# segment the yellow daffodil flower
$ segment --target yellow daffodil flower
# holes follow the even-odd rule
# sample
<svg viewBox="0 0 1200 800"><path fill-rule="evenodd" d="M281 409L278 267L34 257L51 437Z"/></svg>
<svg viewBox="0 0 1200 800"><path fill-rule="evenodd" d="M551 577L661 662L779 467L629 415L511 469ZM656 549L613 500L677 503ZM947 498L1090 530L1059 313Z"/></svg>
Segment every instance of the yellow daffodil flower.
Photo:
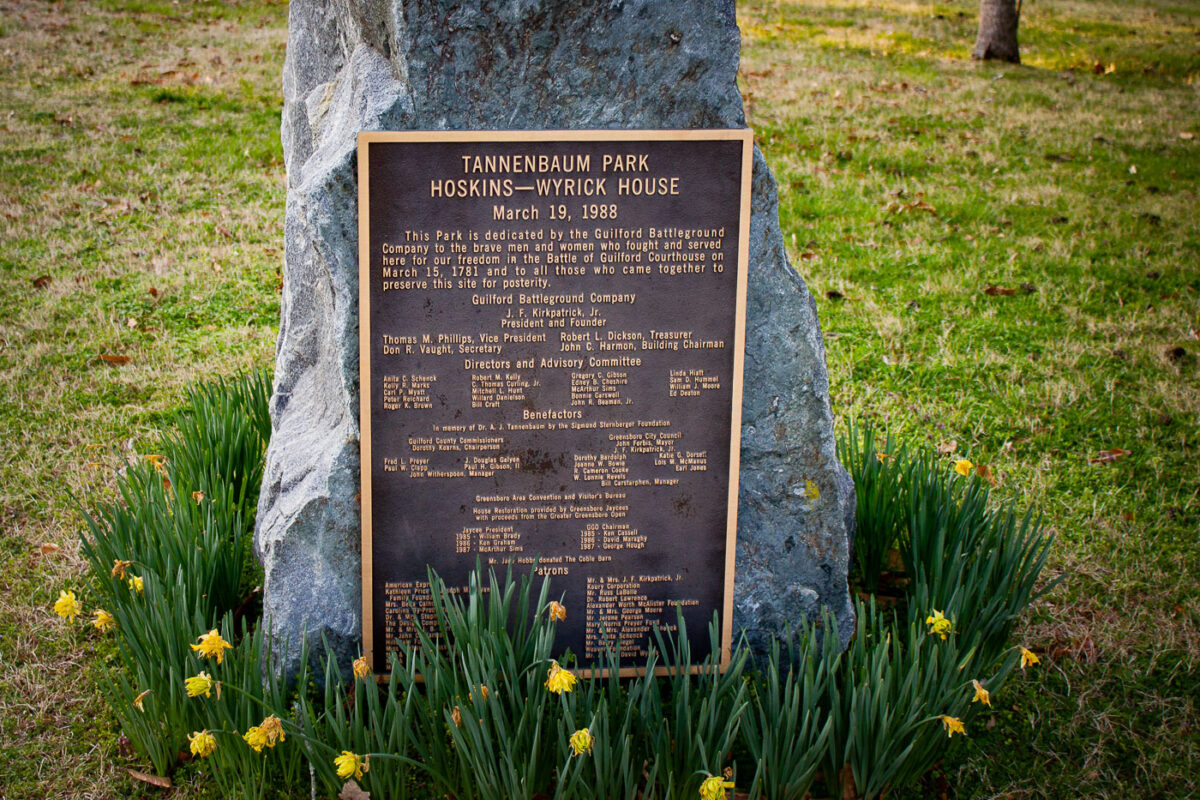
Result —
<svg viewBox="0 0 1200 800"><path fill-rule="evenodd" d="M368 763L366 759L349 751L342 751L340 755L333 760L340 779L347 780L353 778L358 781L368 769Z"/></svg>
<svg viewBox="0 0 1200 800"><path fill-rule="evenodd" d="M969 477L974 467L973 463L969 460L965 459L956 460L954 469L957 474L963 477Z"/></svg>
<svg viewBox="0 0 1200 800"><path fill-rule="evenodd" d="M213 689L216 684L208 673L201 671L198 675L185 679L185 686L188 696L193 698L201 696L210 697Z"/></svg>
<svg viewBox="0 0 1200 800"><path fill-rule="evenodd" d="M552 665L548 671L548 677L545 683L546 688L553 693L559 694L572 691L578 678L570 671L562 668L556 661L552 661Z"/></svg>
<svg viewBox="0 0 1200 800"><path fill-rule="evenodd" d="M131 561L125 560L114 559L114 563L111 572L111 577L115 579L122 580L126 579L126 570L132 563Z"/></svg>
<svg viewBox="0 0 1200 800"><path fill-rule="evenodd" d="M103 633L106 633L114 629L117 625L116 619L111 613L103 609L97 609L92 623L95 628Z"/></svg>
<svg viewBox="0 0 1200 800"><path fill-rule="evenodd" d="M1020 647L1021 659L1021 669L1023 670L1028 666L1036 665L1040 663L1039 658L1031 651L1024 647Z"/></svg>
<svg viewBox="0 0 1200 800"><path fill-rule="evenodd" d="M982 685L978 680L972 680L975 693L971 703L981 702L985 705L990 706L990 693Z"/></svg>
<svg viewBox="0 0 1200 800"><path fill-rule="evenodd" d="M709 776L700 786L699 793L701 800L724 800L726 796L725 790L735 786L734 782L724 780L720 777L716 776Z"/></svg>
<svg viewBox="0 0 1200 800"><path fill-rule="evenodd" d="M584 753L591 754L594 742L594 738L588 728L576 730L569 739L570 746L576 756L583 755Z"/></svg>
<svg viewBox="0 0 1200 800"><path fill-rule="evenodd" d="M193 732L189 734L188 738L190 746L190 750L193 755L200 757L206 757L212 754L217 748L215 737L206 730L197 732Z"/></svg>
<svg viewBox="0 0 1200 800"><path fill-rule="evenodd" d="M141 597L144 593L144 582L142 577L138 576L134 576L129 579L127 583L128 587L131 592L135 592Z"/></svg>
<svg viewBox="0 0 1200 800"><path fill-rule="evenodd" d="M941 720L947 732L948 738L952 738L955 733L959 733L965 736L966 734L964 723L958 718L946 715L942 715Z"/></svg>
<svg viewBox="0 0 1200 800"><path fill-rule="evenodd" d="M353 661L352 667L354 677L363 679L370 678L371 674L371 670L364 656L360 656Z"/></svg>
<svg viewBox="0 0 1200 800"><path fill-rule="evenodd" d="M151 694L151 690L144 690L136 696L132 702L132 704L139 712L146 713L143 704L145 697Z"/></svg>
<svg viewBox="0 0 1200 800"><path fill-rule="evenodd" d="M198 637L199 644L190 644L191 648L205 658L215 657L218 663L222 663L224 650L234 648L231 644L224 640L215 628Z"/></svg>
<svg viewBox="0 0 1200 800"><path fill-rule="evenodd" d="M890 458L890 454L882 452L878 452L874 454L876 458L879 463L883 463Z"/></svg>
<svg viewBox="0 0 1200 800"><path fill-rule="evenodd" d="M267 738L269 747L274 747L277 742L282 742L286 740L285 733L281 719L274 715L268 715L260 724L259 728L263 731Z"/></svg>
<svg viewBox="0 0 1200 800"><path fill-rule="evenodd" d="M566 619L566 609L564 605L556 601L551 601L548 606L548 616L551 621L562 621Z"/></svg>
<svg viewBox="0 0 1200 800"><path fill-rule="evenodd" d="M243 738L247 744L256 752L261 753L263 748L272 744L269 740L268 736L261 726L255 726L248 729Z"/></svg>
<svg viewBox="0 0 1200 800"><path fill-rule="evenodd" d="M930 628L929 635L938 635L942 640L946 640L948 635L953 629L953 622L945 617L941 611L934 609L932 615L928 616L925 622Z"/></svg>
<svg viewBox="0 0 1200 800"><path fill-rule="evenodd" d="M71 591L60 591L60 595L53 605L53 609L59 617L66 619L72 624L76 617L82 613L82 606L76 599L75 594Z"/></svg>

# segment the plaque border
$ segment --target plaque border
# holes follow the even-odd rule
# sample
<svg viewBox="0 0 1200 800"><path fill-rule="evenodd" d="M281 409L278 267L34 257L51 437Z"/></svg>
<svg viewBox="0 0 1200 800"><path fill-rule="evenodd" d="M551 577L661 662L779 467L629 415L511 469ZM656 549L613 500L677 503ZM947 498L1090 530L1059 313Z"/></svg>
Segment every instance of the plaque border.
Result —
<svg viewBox="0 0 1200 800"><path fill-rule="evenodd" d="M723 129L503 130L437 131L359 131L357 138L358 224L360 450L361 622L362 651L369 667L375 672L372 536L373 531L371 463L371 391L363 389L363 375L370 379L370 259L369 146L374 143L409 142L503 142L716 141L741 140L742 149L733 372L724 586L721 618L719 671L723 673L730 664L732 652L732 619L735 576L745 338L754 142L753 128ZM619 677L636 677L645 673L643 667L620 667ZM582 677L604 676L607 669L578 669ZM662 665L654 670L658 676L670 674L671 668ZM377 680L386 680L387 673L376 672ZM693 674L703 669L694 665Z"/></svg>

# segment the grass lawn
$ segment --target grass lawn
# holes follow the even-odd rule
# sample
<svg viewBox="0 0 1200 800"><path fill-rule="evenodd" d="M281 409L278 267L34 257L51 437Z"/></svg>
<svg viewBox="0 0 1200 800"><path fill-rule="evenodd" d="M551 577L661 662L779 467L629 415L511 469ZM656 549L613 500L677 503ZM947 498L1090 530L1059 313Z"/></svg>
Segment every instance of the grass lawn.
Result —
<svg viewBox="0 0 1200 800"><path fill-rule="evenodd" d="M816 296L826 338L836 414L874 417L902 436L990 466L1002 495L1044 511L1060 538L1050 571L1070 576L1029 618L1022 637L1044 657L1046 668L999 697L995 728L973 734L924 789L966 797L1186 797L1198 791L1200 495L1200 196L1200 9L1174 3L1026 2L1021 32L1024 67L969 61L976 23L974 3L749 3L742 7L743 81L750 121L780 182L783 225L793 259Z"/></svg>
<svg viewBox="0 0 1200 800"><path fill-rule="evenodd" d="M976 3L742 2L743 86L750 122L780 184L783 229L794 262L815 293L826 338L836 415L871 417L905 439L989 466L1000 496L1042 510L1060 536L1049 573L1069 578L1031 612L1019 636L1044 662L995 698L994 726L979 726L909 797L1189 797L1200 791L1200 674L1200 196L1200 5L1153 0L1137 4L1037 0L1024 4L1021 37L1024 66L971 63ZM48 611L60 588L81 588L76 501L104 496L128 456L153 452L155 427L194 379L271 363L279 310L284 178L278 131L287 6L282 4L0 1L0 495L0 798L161 796L129 779L118 733L88 675L106 646L81 625L69 631ZM172 796L204 794L194 785Z"/></svg>

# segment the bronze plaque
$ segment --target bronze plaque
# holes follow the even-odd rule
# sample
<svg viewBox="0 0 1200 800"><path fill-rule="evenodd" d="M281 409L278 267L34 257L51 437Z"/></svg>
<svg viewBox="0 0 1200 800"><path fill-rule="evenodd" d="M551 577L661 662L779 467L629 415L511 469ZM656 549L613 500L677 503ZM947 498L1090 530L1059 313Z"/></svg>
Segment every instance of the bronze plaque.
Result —
<svg viewBox="0 0 1200 800"><path fill-rule="evenodd" d="M655 624L672 629L681 606L697 660L711 652L706 628L715 610L721 612L723 661L730 649L752 142L750 130L360 133L359 137L360 295L364 649L377 669L399 642L414 639L414 618L431 619L427 564L452 586L464 584L477 561L501 571L510 561L519 575L536 563L568 610L558 628L557 651L572 650L584 667L596 661L607 639L620 641L623 672L642 662Z"/></svg>

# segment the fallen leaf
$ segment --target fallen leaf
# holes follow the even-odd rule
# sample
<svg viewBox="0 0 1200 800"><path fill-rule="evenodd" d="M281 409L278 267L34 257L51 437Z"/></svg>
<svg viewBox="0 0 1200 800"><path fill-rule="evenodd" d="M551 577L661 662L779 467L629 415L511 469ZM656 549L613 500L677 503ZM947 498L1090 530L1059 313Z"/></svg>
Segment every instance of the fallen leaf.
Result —
<svg viewBox="0 0 1200 800"><path fill-rule="evenodd" d="M133 360L131 356L125 355L111 354L103 353L98 357L102 360L108 363L115 364L125 364L130 362Z"/></svg>
<svg viewBox="0 0 1200 800"><path fill-rule="evenodd" d="M339 800L370 800L370 796L369 792L364 791L354 779L350 779L344 785L338 796Z"/></svg>
<svg viewBox="0 0 1200 800"><path fill-rule="evenodd" d="M37 289L43 289L50 285L52 279L50 275L42 275L32 279L33 286Z"/></svg>
<svg viewBox="0 0 1200 800"><path fill-rule="evenodd" d="M1131 451L1120 448L1112 448L1114 449L1100 451L1095 457L1087 459L1089 464L1098 464L1111 462L1123 457L1131 454Z"/></svg>
<svg viewBox="0 0 1200 800"><path fill-rule="evenodd" d="M849 763L842 767L841 776L843 788L842 800L857 800L859 795L854 780L852 767Z"/></svg>
<svg viewBox="0 0 1200 800"><path fill-rule="evenodd" d="M958 444L956 440L951 440L947 442L937 445L937 453L940 455L947 455L956 452L958 448Z"/></svg>
<svg viewBox="0 0 1200 800"><path fill-rule="evenodd" d="M989 466L982 464L976 465L976 472L980 477L991 485L996 486L998 485L998 481L993 474Z"/></svg>
<svg viewBox="0 0 1200 800"><path fill-rule="evenodd" d="M132 769L127 769L128 774L136 780L158 787L167 789L172 788L172 783L169 778L148 774Z"/></svg>
<svg viewBox="0 0 1200 800"><path fill-rule="evenodd" d="M993 285L988 285L984 290L984 294L991 296L1008 296L1016 294L1016 290L1011 288L1000 287Z"/></svg>
<svg viewBox="0 0 1200 800"><path fill-rule="evenodd" d="M1186 131L1182 131L1177 134L1179 138L1188 141L1192 141L1195 137L1194 133Z"/></svg>
<svg viewBox="0 0 1200 800"><path fill-rule="evenodd" d="M155 287L151 286L148 290L148 293L153 297L158 298L160 291Z"/></svg>
<svg viewBox="0 0 1200 800"><path fill-rule="evenodd" d="M933 214L937 213L936 208L932 205L923 200L918 200L918 201L904 205L904 211L912 211L916 210L923 211Z"/></svg>
<svg viewBox="0 0 1200 800"><path fill-rule="evenodd" d="M51 543L44 543L39 548L40 552L43 556L58 553L61 549L57 544Z"/></svg>
<svg viewBox="0 0 1200 800"><path fill-rule="evenodd" d="M139 323L136 318L131 317L127 319L126 324L128 328L133 329L137 327Z"/></svg>

